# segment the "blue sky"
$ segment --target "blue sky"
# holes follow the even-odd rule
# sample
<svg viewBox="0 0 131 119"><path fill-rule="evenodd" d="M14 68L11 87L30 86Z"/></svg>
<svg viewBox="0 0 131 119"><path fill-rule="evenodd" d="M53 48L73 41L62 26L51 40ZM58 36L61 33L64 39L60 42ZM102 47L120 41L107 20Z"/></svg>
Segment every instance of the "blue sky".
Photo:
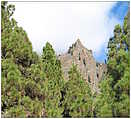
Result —
<svg viewBox="0 0 131 119"><path fill-rule="evenodd" d="M126 15L128 7L129 2L55 2L12 2L12 4L14 4L16 8L14 15L15 18L18 23L18 25L23 27L27 33L30 40L32 42L33 50L40 54L42 53L42 49L44 45L45 45L47 41L51 43L53 47L56 52L56 54L61 54L66 53L69 47L79 38L84 46L88 49L93 51L93 54L96 60L103 63L106 58L106 49L109 38L113 35L113 31L114 27L118 23L122 25L125 14Z"/></svg>
<svg viewBox="0 0 131 119"><path fill-rule="evenodd" d="M124 2L120 1L122 2L117 2L115 6L111 9L109 15L110 17L115 16L116 18L121 20L122 23L124 18L124 17L127 13L129 4L129 2Z"/></svg>
<svg viewBox="0 0 131 119"><path fill-rule="evenodd" d="M117 2L110 11L109 14L109 16L110 18L115 17L117 19L118 19L120 25L122 26L123 24L124 18L126 15L128 11L129 2L127 2L123 1L125 2L120 1L122 2ZM105 59L107 59L106 54L107 50L106 46L103 46L101 49L100 54L98 55L94 53L94 55L95 59L99 62L105 62Z"/></svg>

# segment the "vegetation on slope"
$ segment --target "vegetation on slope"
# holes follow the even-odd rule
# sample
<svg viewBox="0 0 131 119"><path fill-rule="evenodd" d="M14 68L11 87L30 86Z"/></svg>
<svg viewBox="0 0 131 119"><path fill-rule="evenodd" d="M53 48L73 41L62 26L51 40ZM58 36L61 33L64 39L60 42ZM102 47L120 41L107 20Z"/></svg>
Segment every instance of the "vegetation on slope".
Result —
<svg viewBox="0 0 131 119"><path fill-rule="evenodd" d="M130 77L129 70L130 72L130 32L129 13L125 18L123 28L119 25L116 26L114 32L114 36L109 40L108 47L107 73L103 81L101 81L100 87L101 91L100 94L94 96L91 92L89 86L83 78L77 69L77 66L73 64L69 72L69 80L65 81L63 77L60 60L59 62L51 45L48 41L43 49L42 57L38 56L36 52L33 52L31 42L30 42L26 33L22 28L18 26L16 21L12 16L15 10L15 5L10 5L6 2L1 2L1 42L2 46L1 47L2 59L1 64L2 68L1 69L1 109L2 117L129 117L130 106L130 85L129 81Z"/></svg>

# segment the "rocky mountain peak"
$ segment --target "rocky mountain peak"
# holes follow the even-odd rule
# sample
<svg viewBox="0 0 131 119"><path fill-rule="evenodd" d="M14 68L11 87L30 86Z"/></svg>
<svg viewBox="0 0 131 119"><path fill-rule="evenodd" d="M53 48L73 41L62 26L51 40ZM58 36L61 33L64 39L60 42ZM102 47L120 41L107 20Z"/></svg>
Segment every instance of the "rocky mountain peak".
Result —
<svg viewBox="0 0 131 119"><path fill-rule="evenodd" d="M75 41L76 45L80 45L81 47L82 44L79 38L78 38L76 42Z"/></svg>
<svg viewBox="0 0 131 119"><path fill-rule="evenodd" d="M91 56L92 55L93 57L92 52L92 51L87 49L87 48L84 47L79 38L78 38L75 43L74 43L70 46L68 50L68 54L70 54L70 55L75 57L75 56L79 54L84 54L82 55L87 54Z"/></svg>
<svg viewBox="0 0 131 119"><path fill-rule="evenodd" d="M83 46L80 40L81 39L77 39L77 41L69 47L68 52L58 57L60 59L62 66L62 71L63 69L65 79L68 79L68 71L69 71L72 64L73 63L75 63L77 66L79 70L83 77L90 86L93 92L98 92L99 88L98 90L98 83L102 78L105 71L106 73L106 65L104 64L97 63L94 58L91 50L89 50Z"/></svg>

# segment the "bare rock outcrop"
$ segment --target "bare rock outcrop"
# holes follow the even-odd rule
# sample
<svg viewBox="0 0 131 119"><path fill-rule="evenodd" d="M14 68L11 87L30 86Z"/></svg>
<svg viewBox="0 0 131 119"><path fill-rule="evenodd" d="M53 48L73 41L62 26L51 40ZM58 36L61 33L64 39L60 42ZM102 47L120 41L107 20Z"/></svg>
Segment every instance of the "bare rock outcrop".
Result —
<svg viewBox="0 0 131 119"><path fill-rule="evenodd" d="M79 70L83 77L90 86L93 92L99 92L98 84L101 79L102 81L103 76L106 71L106 64L104 64L96 62L94 58L91 50L89 50L83 46L80 40L79 39L69 48L68 52L62 55L61 55L58 57L61 62L62 66L62 68L64 75L65 79L69 80L68 79L68 71L69 71L72 64L72 63L77 64L77 66Z"/></svg>

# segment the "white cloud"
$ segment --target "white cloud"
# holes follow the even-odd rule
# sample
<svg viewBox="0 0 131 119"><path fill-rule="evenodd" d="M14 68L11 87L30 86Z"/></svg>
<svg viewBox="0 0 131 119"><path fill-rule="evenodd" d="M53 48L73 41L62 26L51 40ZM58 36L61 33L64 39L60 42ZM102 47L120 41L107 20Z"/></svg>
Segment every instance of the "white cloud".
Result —
<svg viewBox="0 0 131 119"><path fill-rule="evenodd" d="M70 3L66 2L34 2L24 2L14 2L12 3L16 5L16 10L14 16L15 18L18 22L19 26L21 26L25 29L28 34L28 36L32 43L34 50L38 52L39 53L41 52L43 47L48 40L52 45L57 53L61 53L66 52L69 46L76 41L78 37L79 37L81 41L87 49L92 49L96 54L97 52L98 56L102 46L107 44L109 37L110 37L113 30L115 24L119 23L119 22L115 17L113 18L109 18L108 15L110 10L115 4L115 2L82 2L84 3L76 2Z"/></svg>

